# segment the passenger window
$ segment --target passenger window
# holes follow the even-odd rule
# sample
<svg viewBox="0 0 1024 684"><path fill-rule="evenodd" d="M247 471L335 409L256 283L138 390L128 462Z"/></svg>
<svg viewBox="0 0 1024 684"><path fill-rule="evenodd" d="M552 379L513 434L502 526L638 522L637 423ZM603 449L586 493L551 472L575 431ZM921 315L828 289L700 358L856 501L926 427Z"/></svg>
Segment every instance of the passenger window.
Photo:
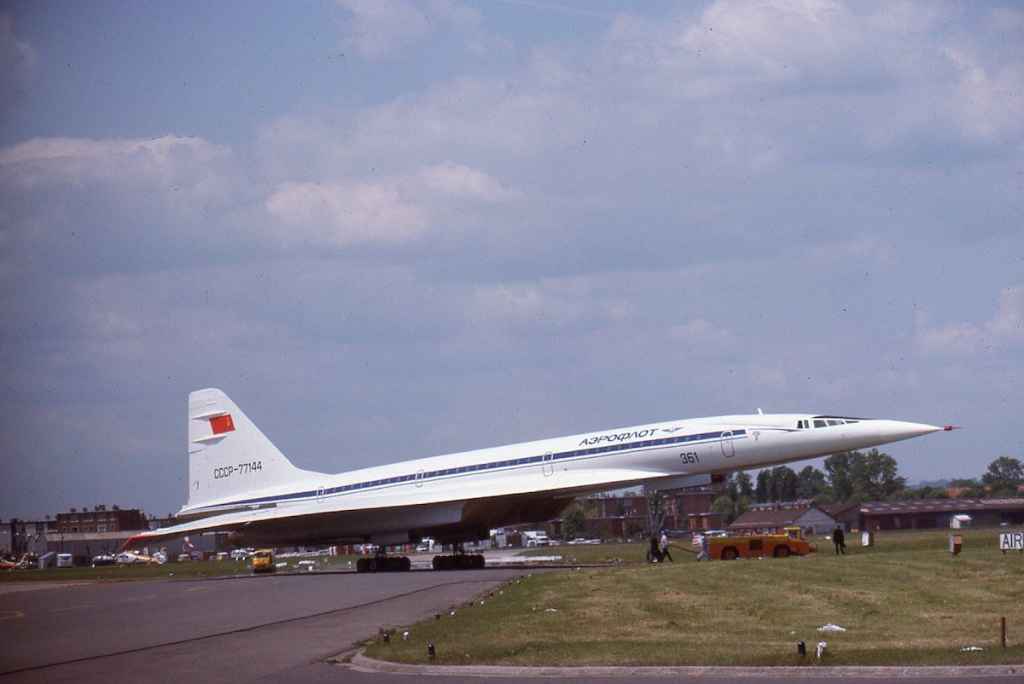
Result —
<svg viewBox="0 0 1024 684"><path fill-rule="evenodd" d="M816 419L814 421L814 426L815 428L819 428L826 427L826 423L824 420Z"/></svg>

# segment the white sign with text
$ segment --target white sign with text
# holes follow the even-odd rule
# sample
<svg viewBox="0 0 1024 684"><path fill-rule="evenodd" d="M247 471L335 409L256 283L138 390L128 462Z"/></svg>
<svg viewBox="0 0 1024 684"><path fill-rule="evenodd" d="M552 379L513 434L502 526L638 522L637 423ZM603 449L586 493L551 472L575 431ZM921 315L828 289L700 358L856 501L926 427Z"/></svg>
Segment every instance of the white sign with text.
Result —
<svg viewBox="0 0 1024 684"><path fill-rule="evenodd" d="M1000 533L1000 543L999 547L1001 551L1014 550L1024 550L1024 532L1020 531L1014 532L1004 532Z"/></svg>

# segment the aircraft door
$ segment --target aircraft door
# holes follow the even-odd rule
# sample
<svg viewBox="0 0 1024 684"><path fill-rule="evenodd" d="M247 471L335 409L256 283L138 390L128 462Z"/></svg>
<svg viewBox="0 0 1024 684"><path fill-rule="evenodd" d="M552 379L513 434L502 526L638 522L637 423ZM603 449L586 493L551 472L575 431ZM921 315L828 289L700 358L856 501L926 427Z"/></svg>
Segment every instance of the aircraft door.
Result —
<svg viewBox="0 0 1024 684"><path fill-rule="evenodd" d="M317 502L323 502L325 497L325 487L322 485L317 488L316 492Z"/></svg>
<svg viewBox="0 0 1024 684"><path fill-rule="evenodd" d="M421 487L423 483L423 478L424 472L421 468L415 475L415 483L416 487Z"/></svg>
<svg viewBox="0 0 1024 684"><path fill-rule="evenodd" d="M733 435L732 431L724 431L721 435L721 447L722 455L727 458L732 458L735 454L735 445L733 439Z"/></svg>
<svg viewBox="0 0 1024 684"><path fill-rule="evenodd" d="M553 454L549 452L543 455L542 466L544 476L549 476L553 475Z"/></svg>

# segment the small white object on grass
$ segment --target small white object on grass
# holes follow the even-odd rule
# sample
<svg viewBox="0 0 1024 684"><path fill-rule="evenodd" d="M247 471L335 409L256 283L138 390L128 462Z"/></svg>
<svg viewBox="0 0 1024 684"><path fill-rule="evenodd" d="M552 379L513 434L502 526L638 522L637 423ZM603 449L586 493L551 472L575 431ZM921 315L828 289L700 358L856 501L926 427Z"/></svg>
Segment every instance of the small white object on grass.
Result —
<svg viewBox="0 0 1024 684"><path fill-rule="evenodd" d="M979 652L984 650L983 648L975 646L965 646L960 649L961 652Z"/></svg>
<svg viewBox="0 0 1024 684"><path fill-rule="evenodd" d="M816 658L821 659L826 650L827 646L827 642L823 641L818 641L816 649Z"/></svg>
<svg viewBox="0 0 1024 684"><path fill-rule="evenodd" d="M848 631L845 628L833 623L828 623L818 628L818 632L828 632L835 633Z"/></svg>
<svg viewBox="0 0 1024 684"><path fill-rule="evenodd" d="M403 641L408 640L409 635L409 631L403 631L402 636Z"/></svg>

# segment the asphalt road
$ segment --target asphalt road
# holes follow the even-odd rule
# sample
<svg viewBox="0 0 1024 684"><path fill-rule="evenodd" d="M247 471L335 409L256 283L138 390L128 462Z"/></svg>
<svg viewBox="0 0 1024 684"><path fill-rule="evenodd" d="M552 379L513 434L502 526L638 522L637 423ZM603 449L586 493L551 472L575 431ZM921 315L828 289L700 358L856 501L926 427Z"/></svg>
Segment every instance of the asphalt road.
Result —
<svg viewBox="0 0 1024 684"><path fill-rule="evenodd" d="M409 624L465 600L525 571L518 568L480 571L422 572L370 575L340 574L258 577L241 579L93 584L0 593L0 682L103 682L131 680L151 682L235 682L239 681L381 683L416 681L416 676L356 671L324 660L377 633L379 627ZM1009 676L957 680L984 683L1020 681ZM482 681L474 677L430 677L432 681ZM591 678L562 680L622 682L621 678L599 680ZM843 679L844 683L859 681L877 683L879 679ZM499 678L490 682L512 682L516 678ZM744 681L732 676L715 681ZM827 681L823 677L800 681Z"/></svg>
<svg viewBox="0 0 1024 684"><path fill-rule="evenodd" d="M0 594L0 681L109 682L112 675L132 674L150 680L238 681L278 675L319 662L376 633L380 627L410 623L463 601L521 573L522 569L449 572L420 572L369 575L341 574L274 576L219 580L110 583ZM337 666L319 665L329 671Z"/></svg>

